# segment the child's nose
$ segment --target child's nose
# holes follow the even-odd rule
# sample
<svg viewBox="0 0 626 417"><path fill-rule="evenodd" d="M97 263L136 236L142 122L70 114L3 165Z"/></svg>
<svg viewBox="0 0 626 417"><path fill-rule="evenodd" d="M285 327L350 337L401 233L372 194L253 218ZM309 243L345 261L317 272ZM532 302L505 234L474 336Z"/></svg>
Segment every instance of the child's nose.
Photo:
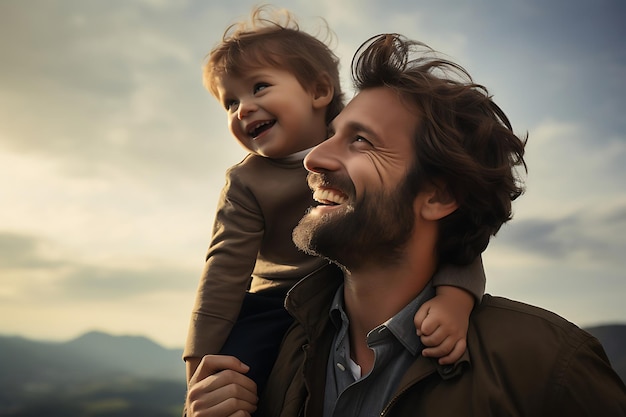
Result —
<svg viewBox="0 0 626 417"><path fill-rule="evenodd" d="M241 100L237 111L238 119L241 120L247 116L257 108L253 100Z"/></svg>

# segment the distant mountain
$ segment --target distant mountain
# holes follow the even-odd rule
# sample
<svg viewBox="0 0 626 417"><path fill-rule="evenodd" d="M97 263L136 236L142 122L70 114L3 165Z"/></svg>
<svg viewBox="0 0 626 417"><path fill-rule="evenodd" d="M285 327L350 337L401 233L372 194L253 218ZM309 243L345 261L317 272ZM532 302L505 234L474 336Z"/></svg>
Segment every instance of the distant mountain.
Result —
<svg viewBox="0 0 626 417"><path fill-rule="evenodd" d="M183 381L185 380L185 367L182 357L182 349L166 349L147 338L139 336L113 336L100 332L91 332L64 344L63 348L74 355L105 366L109 371L114 370L126 371L131 375L149 378Z"/></svg>
<svg viewBox="0 0 626 417"><path fill-rule="evenodd" d="M613 367L620 376L622 380L626 383L626 325L620 324L616 324L614 325L605 325L586 328L585 330L595 336L602 344L610 360Z"/></svg>
<svg viewBox="0 0 626 417"><path fill-rule="evenodd" d="M144 337L134 336L114 336L99 332L90 332L68 342L58 343L34 341L18 337L0 336L0 370L0 384L12 381L25 383L32 382L42 383L73 382L87 381L102 377L125 376L178 381L184 382L185 373L181 349L166 349Z"/></svg>
<svg viewBox="0 0 626 417"><path fill-rule="evenodd" d="M19 337L0 336L0 416L15 416L24 417L35 416L56 417L116 416L153 417L180 416L185 394L185 371L181 349L166 349L144 337L130 336L114 336L99 332L91 332L64 343L34 341Z"/></svg>

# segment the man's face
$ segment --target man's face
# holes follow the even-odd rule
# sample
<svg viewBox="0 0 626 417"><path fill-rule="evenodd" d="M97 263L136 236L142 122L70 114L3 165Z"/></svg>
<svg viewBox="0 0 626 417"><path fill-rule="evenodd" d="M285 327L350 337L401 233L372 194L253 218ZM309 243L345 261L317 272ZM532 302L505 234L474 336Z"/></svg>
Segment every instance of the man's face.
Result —
<svg viewBox="0 0 626 417"><path fill-rule="evenodd" d="M411 234L415 217L413 209L414 196L408 192L405 179L413 161L413 136L417 128L418 121L415 110L407 106L393 90L383 87L361 91L330 125L330 138L311 151L305 160L305 167L310 171L309 184L314 192L314 197L320 204L309 211L294 231L294 241L299 248L310 253L326 257L350 269L378 262L391 262L396 259Z"/></svg>

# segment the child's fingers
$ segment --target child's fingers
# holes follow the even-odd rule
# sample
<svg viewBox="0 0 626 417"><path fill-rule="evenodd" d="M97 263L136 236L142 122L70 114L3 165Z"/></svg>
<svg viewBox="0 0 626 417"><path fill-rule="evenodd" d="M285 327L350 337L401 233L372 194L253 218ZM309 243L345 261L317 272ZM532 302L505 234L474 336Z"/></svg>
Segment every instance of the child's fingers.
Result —
<svg viewBox="0 0 626 417"><path fill-rule="evenodd" d="M445 343L448 339L450 339L448 335L439 328L437 330L429 334L424 333L420 338L421 342L428 348L433 348L438 347ZM448 341L447 344L448 350L442 353L446 354L453 349L453 341Z"/></svg>
<svg viewBox="0 0 626 417"><path fill-rule="evenodd" d="M444 365L452 364L459 360L465 351L466 349L466 339L459 339L454 346L451 352L447 355L443 356L438 360L439 364Z"/></svg>
<svg viewBox="0 0 626 417"><path fill-rule="evenodd" d="M436 337L436 335L441 328L442 324L440 320L436 319L434 314L429 314L422 322L420 330L421 330L421 335ZM440 340L432 342L433 343L428 344L429 346L433 344L439 344L444 339L439 334Z"/></svg>
<svg viewBox="0 0 626 417"><path fill-rule="evenodd" d="M445 356L452 352L455 343L453 339L448 337L437 343L429 344L431 345L426 344L427 348L422 351L422 355L428 357L440 358Z"/></svg>
<svg viewBox="0 0 626 417"><path fill-rule="evenodd" d="M425 304L419 309L418 310L414 317L414 322L416 329L416 331L417 335L421 336L424 332L422 328L424 320L427 318L429 311L429 307Z"/></svg>

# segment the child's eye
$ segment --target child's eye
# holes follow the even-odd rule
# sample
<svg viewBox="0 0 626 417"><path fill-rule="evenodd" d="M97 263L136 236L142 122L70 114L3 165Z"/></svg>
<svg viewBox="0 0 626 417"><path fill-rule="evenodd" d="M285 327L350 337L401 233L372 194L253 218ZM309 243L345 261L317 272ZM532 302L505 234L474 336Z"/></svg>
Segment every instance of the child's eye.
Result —
<svg viewBox="0 0 626 417"><path fill-rule="evenodd" d="M235 100L226 100L224 104L225 109L230 112L235 111L237 109L239 102Z"/></svg>
<svg viewBox="0 0 626 417"><path fill-rule="evenodd" d="M270 86L268 83L258 83L254 85L253 92L255 94L261 91Z"/></svg>

